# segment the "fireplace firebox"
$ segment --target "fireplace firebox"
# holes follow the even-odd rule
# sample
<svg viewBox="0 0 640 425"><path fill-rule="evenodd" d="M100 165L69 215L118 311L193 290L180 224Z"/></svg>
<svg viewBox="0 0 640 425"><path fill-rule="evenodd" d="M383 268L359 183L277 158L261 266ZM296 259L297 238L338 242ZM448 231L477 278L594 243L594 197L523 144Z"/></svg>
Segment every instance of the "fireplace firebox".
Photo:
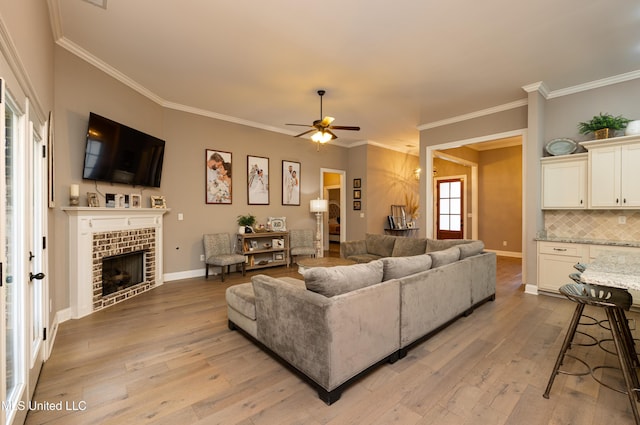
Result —
<svg viewBox="0 0 640 425"><path fill-rule="evenodd" d="M145 251L137 251L129 253L102 258L102 295L103 297L145 281L144 271L145 269Z"/></svg>

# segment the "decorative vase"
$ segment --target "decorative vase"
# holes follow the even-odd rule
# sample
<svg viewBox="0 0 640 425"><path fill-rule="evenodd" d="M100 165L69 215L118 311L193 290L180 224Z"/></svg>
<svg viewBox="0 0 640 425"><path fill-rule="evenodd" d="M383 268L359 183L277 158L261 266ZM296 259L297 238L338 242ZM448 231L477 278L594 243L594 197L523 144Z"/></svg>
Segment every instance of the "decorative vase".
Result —
<svg viewBox="0 0 640 425"><path fill-rule="evenodd" d="M625 131L625 135L629 136L630 135L636 135L640 134L640 120L635 120L628 123Z"/></svg>
<svg viewBox="0 0 640 425"><path fill-rule="evenodd" d="M595 139L597 140L606 139L613 135L614 131L609 128L605 128L594 131Z"/></svg>
<svg viewBox="0 0 640 425"><path fill-rule="evenodd" d="M239 234L244 234L245 232L245 226L239 226L238 231Z"/></svg>

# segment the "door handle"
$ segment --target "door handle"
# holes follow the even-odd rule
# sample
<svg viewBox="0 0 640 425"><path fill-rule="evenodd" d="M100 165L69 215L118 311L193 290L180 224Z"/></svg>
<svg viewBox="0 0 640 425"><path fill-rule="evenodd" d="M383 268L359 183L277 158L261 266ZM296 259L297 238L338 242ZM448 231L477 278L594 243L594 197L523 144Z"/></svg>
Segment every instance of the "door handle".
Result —
<svg viewBox="0 0 640 425"><path fill-rule="evenodd" d="M36 274L34 274L30 272L29 276L29 280L32 281L35 279L37 280L41 280L45 278L45 274L41 272Z"/></svg>
<svg viewBox="0 0 640 425"><path fill-rule="evenodd" d="M29 261L31 261L34 257L35 259L35 256L32 251L29 251Z"/></svg>

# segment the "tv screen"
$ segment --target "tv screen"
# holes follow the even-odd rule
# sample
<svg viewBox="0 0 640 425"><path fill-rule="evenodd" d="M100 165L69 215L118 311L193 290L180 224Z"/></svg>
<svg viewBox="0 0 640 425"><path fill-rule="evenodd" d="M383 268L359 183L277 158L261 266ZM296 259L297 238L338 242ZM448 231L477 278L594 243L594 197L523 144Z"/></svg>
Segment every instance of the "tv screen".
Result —
<svg viewBox="0 0 640 425"><path fill-rule="evenodd" d="M165 141L93 113L90 113L86 141L83 175L84 179L126 184L137 186L160 187Z"/></svg>

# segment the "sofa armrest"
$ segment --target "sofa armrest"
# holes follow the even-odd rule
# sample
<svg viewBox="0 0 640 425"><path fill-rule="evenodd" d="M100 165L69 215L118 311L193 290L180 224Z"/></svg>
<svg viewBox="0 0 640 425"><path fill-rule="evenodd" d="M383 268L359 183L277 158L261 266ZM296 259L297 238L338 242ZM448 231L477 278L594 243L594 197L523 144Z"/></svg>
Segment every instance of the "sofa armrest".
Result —
<svg viewBox="0 0 640 425"><path fill-rule="evenodd" d="M280 284L278 280L262 275L252 277L256 300L256 311L258 340L326 390L331 391L366 369L399 350L399 282L395 280L384 282L330 298L310 291Z"/></svg>
<svg viewBox="0 0 640 425"><path fill-rule="evenodd" d="M340 253L342 258L347 258L351 256L358 255L367 254L367 249L365 240L358 240L354 241L345 241L341 242L340 247Z"/></svg>

